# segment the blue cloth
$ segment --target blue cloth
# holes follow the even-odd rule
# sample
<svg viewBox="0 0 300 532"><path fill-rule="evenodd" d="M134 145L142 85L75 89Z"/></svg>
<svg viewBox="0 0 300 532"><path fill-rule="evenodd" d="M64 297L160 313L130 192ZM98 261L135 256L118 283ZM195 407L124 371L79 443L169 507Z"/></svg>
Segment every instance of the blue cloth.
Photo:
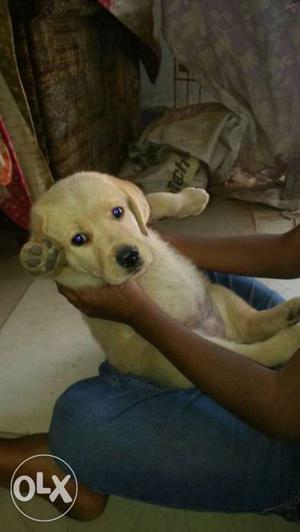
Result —
<svg viewBox="0 0 300 532"><path fill-rule="evenodd" d="M49 435L49 444L51 452L67 461L74 469L79 480L93 490L171 507L220 512L238 512L277 513L290 520L300 520L300 446L269 438L247 425L198 389L167 389L146 379L129 374L120 374L106 362L100 365L100 374L72 385L58 400L55 407ZM210 273L211 279L231 288L258 309L268 308L282 301L279 295L254 279L222 274Z"/></svg>

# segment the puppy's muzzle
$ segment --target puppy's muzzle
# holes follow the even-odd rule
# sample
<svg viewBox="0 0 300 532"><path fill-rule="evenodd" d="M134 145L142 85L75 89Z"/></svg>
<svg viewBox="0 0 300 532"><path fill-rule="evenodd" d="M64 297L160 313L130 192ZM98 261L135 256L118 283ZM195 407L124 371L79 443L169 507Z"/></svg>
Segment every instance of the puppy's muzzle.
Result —
<svg viewBox="0 0 300 532"><path fill-rule="evenodd" d="M132 272L137 271L142 267L143 262L140 256L139 251L135 246L131 246L123 246L117 250L116 256L116 260L119 265L127 270Z"/></svg>

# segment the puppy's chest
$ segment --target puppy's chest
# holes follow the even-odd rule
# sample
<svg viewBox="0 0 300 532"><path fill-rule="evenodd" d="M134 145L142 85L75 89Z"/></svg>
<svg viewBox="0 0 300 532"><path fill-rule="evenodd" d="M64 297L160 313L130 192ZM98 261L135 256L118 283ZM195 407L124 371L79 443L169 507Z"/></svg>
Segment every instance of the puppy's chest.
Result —
<svg viewBox="0 0 300 532"><path fill-rule="evenodd" d="M191 280L183 282L170 274L169 276L163 276L164 281L159 283L155 276L148 276L138 280L139 283L150 299L162 308L165 312L183 323L187 322L198 314L198 299L205 299L205 292L204 287L198 279L193 283L190 282Z"/></svg>

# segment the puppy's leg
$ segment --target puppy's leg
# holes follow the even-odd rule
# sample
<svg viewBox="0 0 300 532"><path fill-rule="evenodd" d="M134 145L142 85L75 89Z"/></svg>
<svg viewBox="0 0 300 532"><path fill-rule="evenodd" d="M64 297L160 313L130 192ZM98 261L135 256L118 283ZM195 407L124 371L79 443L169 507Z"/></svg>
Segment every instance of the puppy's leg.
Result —
<svg viewBox="0 0 300 532"><path fill-rule="evenodd" d="M39 241L28 241L22 248L20 254L20 261L23 267L33 275L38 276L44 274L49 274L53 275L65 266L66 262L62 247L51 239L46 237Z"/></svg>
<svg viewBox="0 0 300 532"><path fill-rule="evenodd" d="M286 363L300 347L300 327L296 325L282 330L270 338L264 341L251 344L239 344L229 340L212 337L205 337L209 340L261 364L268 367L275 367Z"/></svg>
<svg viewBox="0 0 300 532"><path fill-rule="evenodd" d="M208 291L225 325L226 337L237 342L250 344L264 340L271 337L279 331L298 322L300 318L300 298L297 297L282 303L270 309L259 311L254 309L232 291L220 285L214 284L209 284Z"/></svg>
<svg viewBox="0 0 300 532"><path fill-rule="evenodd" d="M204 189L198 188L188 187L177 193L169 193L165 192L148 194L146 197L150 207L150 220L152 220L171 217L182 218L193 215L199 215L205 208L209 200L209 195Z"/></svg>

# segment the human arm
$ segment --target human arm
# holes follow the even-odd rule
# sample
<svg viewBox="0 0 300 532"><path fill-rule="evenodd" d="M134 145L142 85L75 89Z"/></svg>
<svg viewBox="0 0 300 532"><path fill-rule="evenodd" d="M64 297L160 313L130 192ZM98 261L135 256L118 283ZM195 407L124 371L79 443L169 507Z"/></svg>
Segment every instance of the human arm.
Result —
<svg viewBox="0 0 300 532"><path fill-rule="evenodd" d="M216 271L243 275L276 278L295 278L300 276L300 225L292 230L281 235L264 235L221 237L190 237L165 233L161 233L162 238L172 244L183 254L192 259L199 269Z"/></svg>
<svg viewBox="0 0 300 532"><path fill-rule="evenodd" d="M199 389L208 394L225 407L257 429L273 437L300 442L300 351L297 352L285 367L276 372L242 357L201 337L168 315L145 295L136 282L132 280L121 285L102 289L86 289L82 291L73 292L65 289L60 289L72 303L90 316L124 322L130 325L139 334L159 349L163 355L195 384Z"/></svg>
<svg viewBox="0 0 300 532"><path fill-rule="evenodd" d="M226 408L255 428L272 437L294 441L300 443L300 349L284 367L277 371L269 369L213 343L198 335L165 313L157 306L151 302L146 304L134 317L131 321L131 325L137 332L161 351L165 357L195 384L200 390L209 395Z"/></svg>

